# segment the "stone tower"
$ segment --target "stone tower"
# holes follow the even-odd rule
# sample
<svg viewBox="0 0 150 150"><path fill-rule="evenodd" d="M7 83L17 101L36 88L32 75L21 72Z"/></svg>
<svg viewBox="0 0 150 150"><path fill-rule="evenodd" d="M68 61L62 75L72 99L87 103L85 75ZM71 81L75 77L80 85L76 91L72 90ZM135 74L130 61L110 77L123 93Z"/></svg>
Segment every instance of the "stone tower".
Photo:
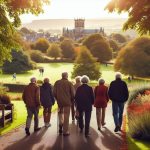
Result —
<svg viewBox="0 0 150 150"><path fill-rule="evenodd" d="M83 19L76 19L74 20L75 22L75 31L78 32L82 32L84 29L85 25L83 24L85 24L85 20Z"/></svg>

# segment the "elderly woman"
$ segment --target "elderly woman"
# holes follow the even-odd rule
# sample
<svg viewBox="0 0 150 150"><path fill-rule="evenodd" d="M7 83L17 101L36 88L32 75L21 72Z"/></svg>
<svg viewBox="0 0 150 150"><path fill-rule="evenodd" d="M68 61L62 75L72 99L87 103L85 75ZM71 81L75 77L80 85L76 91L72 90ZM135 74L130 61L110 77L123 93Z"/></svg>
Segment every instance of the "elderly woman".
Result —
<svg viewBox="0 0 150 150"><path fill-rule="evenodd" d="M88 137L89 135L89 128L91 116L92 106L94 102L94 95L92 87L91 87L86 84L90 81L89 80L88 76L83 75L81 79L82 85L78 87L75 95L75 101L77 105L77 109L79 112L79 122L80 132L82 133L84 127L83 118L83 113L85 113L85 137Z"/></svg>
<svg viewBox="0 0 150 150"><path fill-rule="evenodd" d="M43 115L45 126L45 127L49 127L50 125L51 112L52 104L53 106L55 102L52 92L53 94L52 89L52 87L50 83L49 84L49 80L50 79L46 78L45 77L43 85L40 87L40 98L41 104L43 107Z"/></svg>
<svg viewBox="0 0 150 150"><path fill-rule="evenodd" d="M103 79L99 79L99 85L95 87L94 94L95 94L95 98L94 105L96 107L96 111L97 123L99 132L101 130L101 126L104 126L105 124L105 112L107 105L108 99L109 101L108 92L108 87L104 85L105 81Z"/></svg>

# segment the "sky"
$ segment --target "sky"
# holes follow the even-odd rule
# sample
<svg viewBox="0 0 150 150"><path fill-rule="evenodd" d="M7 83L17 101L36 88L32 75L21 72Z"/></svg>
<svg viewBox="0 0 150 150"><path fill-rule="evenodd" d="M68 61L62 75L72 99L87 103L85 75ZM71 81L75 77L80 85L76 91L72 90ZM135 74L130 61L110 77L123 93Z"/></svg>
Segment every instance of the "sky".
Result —
<svg viewBox="0 0 150 150"><path fill-rule="evenodd" d="M107 5L110 0L51 0L49 5L44 6L44 13L39 15L40 16L36 16L29 14L20 16L23 23L32 22L32 20L47 19L72 19L79 18L90 19L109 18L126 18L127 16L127 14L123 14L119 15L116 13L108 13L108 11L103 9L105 8L106 4Z"/></svg>

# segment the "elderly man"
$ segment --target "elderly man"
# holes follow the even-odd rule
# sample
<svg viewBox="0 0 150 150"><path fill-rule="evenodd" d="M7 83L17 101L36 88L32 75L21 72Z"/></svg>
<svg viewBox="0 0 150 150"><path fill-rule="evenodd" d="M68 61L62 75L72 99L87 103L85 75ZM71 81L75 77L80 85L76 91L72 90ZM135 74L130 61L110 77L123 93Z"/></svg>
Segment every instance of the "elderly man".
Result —
<svg viewBox="0 0 150 150"><path fill-rule="evenodd" d="M75 95L75 100L77 107L78 112L79 110L79 122L80 132L82 132L84 127L83 119L83 115L85 112L85 137L88 137L89 135L89 128L91 116L92 106L94 103L94 95L92 87L88 86L87 83L89 82L89 78L88 77L84 75L81 79L82 85L78 87Z"/></svg>
<svg viewBox="0 0 150 150"><path fill-rule="evenodd" d="M59 134L62 134L62 132L64 136L66 136L70 135L69 130L69 121L70 109L74 99L74 89L73 84L69 81L68 80L68 74L69 73L65 72L63 73L62 74L62 79L57 81L56 82L54 85L54 95L57 101L59 109Z"/></svg>
<svg viewBox="0 0 150 150"><path fill-rule="evenodd" d="M27 114L26 127L25 129L26 135L30 135L30 131L29 131L33 115L34 115L34 130L35 132L40 130L39 126L38 128L39 123L38 114L40 105L39 92L39 88L36 83L36 78L32 77L30 81L31 81L31 83L25 87L22 97L25 104L26 104Z"/></svg>
<svg viewBox="0 0 150 150"><path fill-rule="evenodd" d="M127 100L129 95L127 86L125 82L121 80L121 75L122 74L118 73L116 75L116 80L111 82L108 93L109 97L112 101L112 106L113 114L115 125L116 126L114 132L122 131L121 130L122 121L123 115L124 105Z"/></svg>

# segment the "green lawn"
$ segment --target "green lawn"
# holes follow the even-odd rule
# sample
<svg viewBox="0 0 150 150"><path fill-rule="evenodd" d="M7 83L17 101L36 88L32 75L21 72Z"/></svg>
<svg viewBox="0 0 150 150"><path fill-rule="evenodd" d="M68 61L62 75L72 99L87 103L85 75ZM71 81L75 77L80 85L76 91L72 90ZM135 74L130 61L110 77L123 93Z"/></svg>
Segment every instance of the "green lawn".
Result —
<svg viewBox="0 0 150 150"><path fill-rule="evenodd" d="M12 101L13 105L14 103L14 109L15 107L14 112L15 112L14 115L14 119L13 123L10 123L5 126L5 128L0 128L0 135L2 135L12 130L12 129L16 129L15 128L20 126L21 125L25 123L27 114L26 111L25 105L24 105L23 101ZM52 109L52 111L53 111L57 109L57 105L55 104ZM42 109L40 109L39 115L42 116Z"/></svg>
<svg viewBox="0 0 150 150"><path fill-rule="evenodd" d="M35 77L39 80L43 80L46 77L50 78L50 81L52 84L57 80L61 78L61 74L63 71L67 71L69 73L69 77L71 77L71 73L73 69L73 64L71 63L39 63L37 65L44 68L44 73L43 77L39 75L39 70L37 69L38 70L29 71L28 73L22 74L17 74L17 78L16 81L13 81L12 79L12 75L10 74L0 74L0 83L25 83L27 84L29 82L30 78L34 76ZM105 65L101 65L102 78L104 78L106 81L106 83L110 83L110 81L114 80L114 76L115 74L113 70L113 66L112 65L108 65L107 68ZM96 81L93 81L91 82L96 83Z"/></svg>

